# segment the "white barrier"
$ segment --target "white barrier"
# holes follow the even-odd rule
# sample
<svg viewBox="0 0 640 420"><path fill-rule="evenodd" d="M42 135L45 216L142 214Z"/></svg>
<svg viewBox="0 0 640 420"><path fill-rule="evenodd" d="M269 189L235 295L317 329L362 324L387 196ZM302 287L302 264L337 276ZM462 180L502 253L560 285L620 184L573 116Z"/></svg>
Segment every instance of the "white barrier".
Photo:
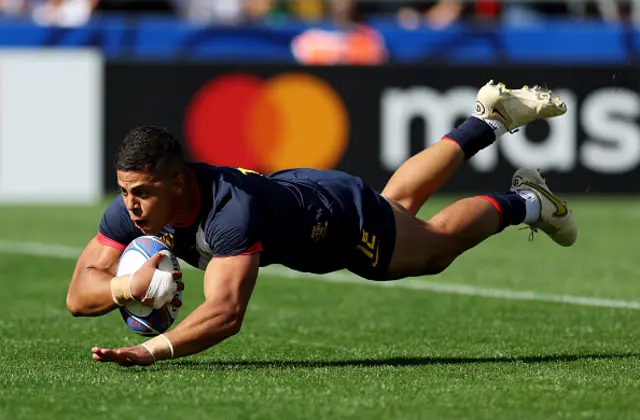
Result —
<svg viewBox="0 0 640 420"><path fill-rule="evenodd" d="M61 51L41 50L0 50L0 202L60 202L89 203L100 199L103 194L102 169L103 121L102 113L103 93L103 60L99 52L88 50Z"/></svg>

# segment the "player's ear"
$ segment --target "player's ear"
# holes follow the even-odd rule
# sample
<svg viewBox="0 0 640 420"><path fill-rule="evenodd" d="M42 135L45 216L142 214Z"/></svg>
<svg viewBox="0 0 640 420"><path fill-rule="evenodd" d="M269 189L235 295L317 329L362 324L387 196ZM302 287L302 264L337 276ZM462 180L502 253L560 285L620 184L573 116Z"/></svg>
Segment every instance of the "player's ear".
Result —
<svg viewBox="0 0 640 420"><path fill-rule="evenodd" d="M183 194L186 189L186 175L183 173L179 173L174 175L173 180L173 192L177 195Z"/></svg>

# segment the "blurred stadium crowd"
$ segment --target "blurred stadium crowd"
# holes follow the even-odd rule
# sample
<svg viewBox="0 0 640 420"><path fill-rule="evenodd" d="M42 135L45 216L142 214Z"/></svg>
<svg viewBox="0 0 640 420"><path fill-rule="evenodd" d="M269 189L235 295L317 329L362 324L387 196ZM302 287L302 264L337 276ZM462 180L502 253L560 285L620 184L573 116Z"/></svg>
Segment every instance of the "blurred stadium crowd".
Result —
<svg viewBox="0 0 640 420"><path fill-rule="evenodd" d="M237 25L260 21L274 24L281 20L295 19L310 22L323 20L339 24L348 24L354 22L365 22L370 19L390 19L405 27L428 25L434 28L444 27L459 20L485 19L512 22L530 22L536 19L560 18L585 19L595 19L607 21L640 20L640 0L415 0L104 0L0 0L0 12L3 17L33 20L36 24L54 26L80 26L87 22L93 14L124 12L130 14L142 14L153 13L172 14L197 24L220 25Z"/></svg>

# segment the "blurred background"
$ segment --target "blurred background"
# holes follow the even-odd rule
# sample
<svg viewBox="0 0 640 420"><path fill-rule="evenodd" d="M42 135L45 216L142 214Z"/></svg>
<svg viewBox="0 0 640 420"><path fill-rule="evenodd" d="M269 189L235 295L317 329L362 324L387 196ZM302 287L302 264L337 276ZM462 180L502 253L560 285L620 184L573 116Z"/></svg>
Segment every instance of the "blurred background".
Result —
<svg viewBox="0 0 640 420"><path fill-rule="evenodd" d="M640 363L640 289L637 245L640 241L638 192L640 179L640 0L0 0L0 285L6 296L0 316L0 419L146 418L253 418L362 418L367 419L448 418L638 418ZM94 319L74 319L64 303L77 256L96 233L105 208L118 193L112 159L128 130L147 124L167 127L181 140L190 159L268 172L290 167L336 168L358 175L379 190L404 160L434 143L473 112L477 90L492 78L513 87L541 85L558 93L568 106L567 115L533 124L496 142L464 165L419 214L425 220L460 196L508 191L513 172L520 167L541 168L553 189L568 199L580 230L575 247L561 248L544 235L513 227L465 253L445 272L435 277L387 283L364 282L346 272L312 278L275 267L263 268L240 336L188 360L167 362L147 372L94 365L89 347L133 345L143 340L126 326L117 312ZM203 301L202 274L182 264L186 286L180 321Z"/></svg>
<svg viewBox="0 0 640 420"><path fill-rule="evenodd" d="M296 166L341 169L358 175L377 188L382 188L393 171L408 157L438 140L472 112L477 90L492 78L513 87L538 84L553 90L568 103L568 115L535 124L504 138L468 162L442 191L460 193L506 190L513 170L523 166L540 168L551 178L555 189L566 193L635 194L640 176L640 82L637 69L640 47L640 0L165 0L0 0L0 202L96 202L117 189L112 163L116 147L129 129L146 123L168 127L182 141L190 159L269 172Z"/></svg>

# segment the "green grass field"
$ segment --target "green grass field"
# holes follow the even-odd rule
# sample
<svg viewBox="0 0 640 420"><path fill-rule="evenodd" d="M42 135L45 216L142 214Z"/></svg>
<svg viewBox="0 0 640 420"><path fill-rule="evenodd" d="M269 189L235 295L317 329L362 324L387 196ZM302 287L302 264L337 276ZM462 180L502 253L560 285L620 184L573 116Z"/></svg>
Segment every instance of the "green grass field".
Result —
<svg viewBox="0 0 640 420"><path fill-rule="evenodd" d="M577 246L562 250L541 234L529 243L527 232L510 229L463 256L443 275L417 281L475 286L467 295L403 287L402 281L391 287L372 287L369 282L350 283L313 281L306 278L266 273L260 277L241 334L197 356L160 363L150 368L125 368L92 362L91 346L123 346L143 341L126 328L118 312L96 319L73 319L65 309L66 290L74 264L73 255L53 257L28 255L34 242L81 248L95 233L104 205L92 207L0 207L0 278L4 306L0 313L0 419L280 419L357 418L368 419L459 418L492 419L637 418L640 414L640 310L548 302L533 300L476 296L474 291L485 289L532 292L640 302L639 203L630 199L606 200L571 199L581 231ZM181 319L203 300L201 271L185 270L186 287ZM429 204L424 214L432 213L452 200L438 199Z"/></svg>

